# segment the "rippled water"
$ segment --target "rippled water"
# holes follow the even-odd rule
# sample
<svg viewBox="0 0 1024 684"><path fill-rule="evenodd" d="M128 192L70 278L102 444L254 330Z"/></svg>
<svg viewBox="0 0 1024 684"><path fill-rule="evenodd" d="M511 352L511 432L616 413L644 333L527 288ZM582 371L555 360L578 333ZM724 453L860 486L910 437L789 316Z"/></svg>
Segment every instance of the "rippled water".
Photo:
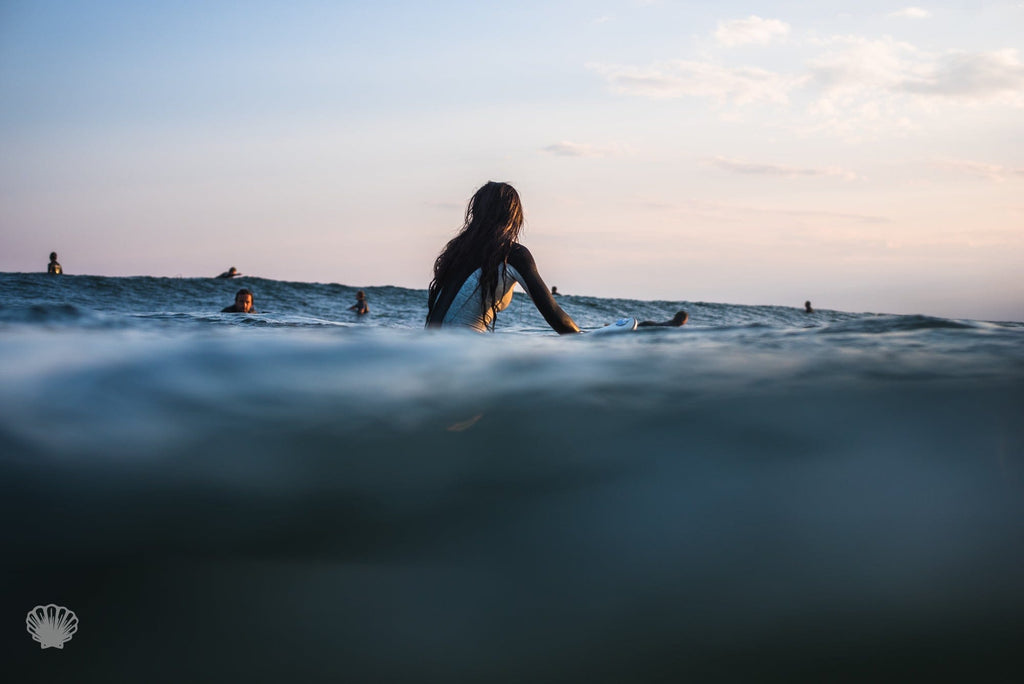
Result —
<svg viewBox="0 0 1024 684"><path fill-rule="evenodd" d="M554 336L522 295L499 319L497 336L422 331L425 291L366 287L372 314L358 319L348 311L355 287L251 280L64 277L0 274L0 490L5 514L2 617L12 673L80 681L223 679L346 681L815 681L949 678L998 682L1017 669L1024 596L1024 325L693 302L647 302L565 296L561 304L586 328L627 315L660 320L685 307L690 325L604 338ZM47 602L76 610L81 628L62 651L43 650L22 630L25 612ZM255 291L258 316L219 314L241 285Z"/></svg>

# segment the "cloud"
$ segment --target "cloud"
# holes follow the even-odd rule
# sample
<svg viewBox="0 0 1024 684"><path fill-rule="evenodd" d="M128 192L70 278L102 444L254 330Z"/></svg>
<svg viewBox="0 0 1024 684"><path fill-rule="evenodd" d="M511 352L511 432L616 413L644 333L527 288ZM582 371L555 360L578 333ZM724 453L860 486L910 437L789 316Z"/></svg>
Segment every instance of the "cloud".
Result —
<svg viewBox="0 0 1024 684"><path fill-rule="evenodd" d="M847 180L857 180L857 174L836 167L814 168L806 168L764 163L755 163L719 156L703 160L707 164L728 171L748 175L762 175L784 177L838 177Z"/></svg>
<svg viewBox="0 0 1024 684"><path fill-rule="evenodd" d="M1018 58L1015 50L1010 49L988 53L969 53L960 51L949 53L934 63L925 65L896 87L903 92L973 101L997 99L1001 98L1024 102L1024 64Z"/></svg>
<svg viewBox="0 0 1024 684"><path fill-rule="evenodd" d="M562 141L545 147L544 146L543 151L556 156L569 157L584 157L595 158L608 156L623 152L623 150L619 145L598 146L588 143L579 143L568 141Z"/></svg>
<svg viewBox="0 0 1024 684"><path fill-rule="evenodd" d="M820 43L833 48L808 62L809 85L821 91L827 100L876 94L906 95L939 97L967 104L988 101L1001 101L1011 104L1024 105L1024 66L1013 49L991 52L950 51L940 55L925 53L908 44L888 38L873 40L856 37L836 37Z"/></svg>
<svg viewBox="0 0 1024 684"><path fill-rule="evenodd" d="M783 21L764 19L753 15L745 19L732 20L719 22L715 37L721 44L730 47L748 44L767 45L777 38L784 38L789 34L790 26Z"/></svg>
<svg viewBox="0 0 1024 684"><path fill-rule="evenodd" d="M810 87L828 94L891 90L909 78L915 67L911 58L916 54L915 48L909 44L895 41L891 38L875 40L851 36L833 38L817 42L828 49L808 62L807 67Z"/></svg>
<svg viewBox="0 0 1024 684"><path fill-rule="evenodd" d="M998 183L1011 179L1024 179L1024 167L1012 167L965 160L938 160L932 164L941 169L955 172L983 177Z"/></svg>
<svg viewBox="0 0 1024 684"><path fill-rule="evenodd" d="M923 19L931 17L931 13L924 9L917 7L908 7L889 14L888 17L918 19Z"/></svg>
<svg viewBox="0 0 1024 684"><path fill-rule="evenodd" d="M826 49L807 63L806 94L814 98L808 110L816 128L826 128L854 138L864 132L898 129L912 130L923 117L934 117L942 111L936 105L972 106L988 104L1024 107L1024 67L1014 50L983 52L948 51L941 54L924 52L907 43L895 41L891 38L873 39L845 36L818 42Z"/></svg>
<svg viewBox="0 0 1024 684"><path fill-rule="evenodd" d="M789 119L800 132L831 131L854 141L885 131L911 131L923 121L942 116L942 106L1000 105L1024 109L1024 64L1014 48L989 52L946 51L940 53L924 51L890 37L836 36L812 39L800 48L816 48L818 53L805 61L803 69L789 74L756 67L723 65L714 61L665 60L644 66L591 64L587 67L603 76L613 93L654 99L683 98L704 99L719 107L729 105L734 108L770 103L790 108L795 104L805 108L801 118L792 110ZM726 110L722 116L735 116L739 112Z"/></svg>
<svg viewBox="0 0 1024 684"><path fill-rule="evenodd" d="M750 205L741 203L691 199L666 201L647 197L638 199L630 205L653 211L693 215L721 222L742 226L745 232L751 216L766 217L770 216L812 221L816 223L827 222L834 224L845 223L868 225L878 225L891 223L891 219L884 216L843 212L781 208Z"/></svg>
<svg viewBox="0 0 1024 684"><path fill-rule="evenodd" d="M884 216L860 214L841 212L814 211L800 210L779 210L777 213L800 218L833 220L846 221L864 224L882 224L891 223L890 219Z"/></svg>
<svg viewBox="0 0 1024 684"><path fill-rule="evenodd" d="M658 98L696 97L713 99L721 103L730 102L741 105L762 101L784 103L788 101L787 93L799 85L799 80L756 67L725 67L707 62L674 60L643 67L591 64L589 68L603 75L614 91L621 94Z"/></svg>

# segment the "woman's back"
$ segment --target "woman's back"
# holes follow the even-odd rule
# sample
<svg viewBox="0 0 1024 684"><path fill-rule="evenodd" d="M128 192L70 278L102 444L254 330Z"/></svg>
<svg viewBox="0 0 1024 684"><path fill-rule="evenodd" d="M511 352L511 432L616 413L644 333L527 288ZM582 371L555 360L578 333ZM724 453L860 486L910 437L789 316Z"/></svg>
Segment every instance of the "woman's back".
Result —
<svg viewBox="0 0 1024 684"><path fill-rule="evenodd" d="M488 182L478 190L469 201L462 230L445 247L434 263L434 278L429 287L427 327L437 327L453 325L464 326L481 331L493 326L497 313L508 306L515 282L521 283L551 326L559 332L579 332L578 328L554 301L539 275L530 251L517 243L523 220L523 212L518 193L507 183Z"/></svg>
<svg viewBox="0 0 1024 684"><path fill-rule="evenodd" d="M539 273L532 255L524 245L516 244L512 249L507 262L498 267L496 284L492 292L486 298L482 283L482 268L477 268L458 282L458 278L452 279L452 287L442 286L427 319L427 327L468 327L483 333L492 326L496 313L505 309L511 301L515 284L519 283L552 328L561 333L578 332L579 328L555 301Z"/></svg>

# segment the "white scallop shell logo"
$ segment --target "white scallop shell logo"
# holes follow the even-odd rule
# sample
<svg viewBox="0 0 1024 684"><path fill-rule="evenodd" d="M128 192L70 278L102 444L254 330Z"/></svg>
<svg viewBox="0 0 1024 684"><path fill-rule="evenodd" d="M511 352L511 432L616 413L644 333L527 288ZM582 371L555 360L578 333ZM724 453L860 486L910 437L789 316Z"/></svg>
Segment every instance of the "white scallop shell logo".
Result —
<svg viewBox="0 0 1024 684"><path fill-rule="evenodd" d="M53 648L63 649L64 644L71 639L78 629L78 619L75 613L66 607L50 604L45 606L37 606L28 612L26 619L27 630L35 641L40 642L40 649Z"/></svg>

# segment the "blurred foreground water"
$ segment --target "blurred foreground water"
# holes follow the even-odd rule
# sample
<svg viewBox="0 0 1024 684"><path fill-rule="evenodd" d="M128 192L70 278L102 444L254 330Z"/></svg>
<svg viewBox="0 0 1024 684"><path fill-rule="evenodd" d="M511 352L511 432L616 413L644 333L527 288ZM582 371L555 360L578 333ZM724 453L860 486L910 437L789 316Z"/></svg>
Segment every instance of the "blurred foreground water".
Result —
<svg viewBox="0 0 1024 684"><path fill-rule="evenodd" d="M1011 681L1018 670L1024 623L1024 325L718 304L563 297L562 306L586 328L629 314L660 320L685 307L692 324L602 339L554 337L521 293L492 335L423 332L424 291L367 287L372 314L359 320L347 311L356 289L337 285L196 279L64 277L0 274L0 500L4 509L1 622L9 681L548 681ZM62 650L40 648L25 631L24 616L34 605L64 604L78 613L80 629ZM256 291L256 316L216 314L244 284Z"/></svg>

